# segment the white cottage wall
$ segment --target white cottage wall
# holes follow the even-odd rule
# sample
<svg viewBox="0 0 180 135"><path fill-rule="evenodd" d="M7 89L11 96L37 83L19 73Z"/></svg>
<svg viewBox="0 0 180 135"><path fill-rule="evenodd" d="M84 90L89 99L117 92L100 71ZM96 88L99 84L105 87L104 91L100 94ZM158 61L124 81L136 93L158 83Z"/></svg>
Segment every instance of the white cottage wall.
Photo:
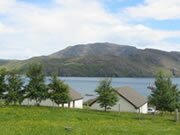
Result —
<svg viewBox="0 0 180 135"><path fill-rule="evenodd" d="M120 110L122 112L136 112L136 108L130 103L125 99L123 97L119 96L118 99L118 100L117 104L112 107L110 111L119 111ZM94 102L96 103L92 104L91 109L102 110L104 110L104 108L101 108L99 104L100 103Z"/></svg>
<svg viewBox="0 0 180 135"><path fill-rule="evenodd" d="M75 100L70 102L70 108L77 108L82 109L83 107L83 99L78 99L80 100ZM40 106L49 106L52 107L50 106L54 107L58 107L58 105L51 100L49 99L45 99L47 100L43 100L40 104ZM36 105L36 104L35 100L24 99L24 102L23 100L22 105L28 105L32 106ZM68 107L68 103L67 103L63 105L65 106L63 107ZM63 106L61 104L60 103L59 107Z"/></svg>
<svg viewBox="0 0 180 135"><path fill-rule="evenodd" d="M140 113L142 113L147 114L148 112L148 104L146 103L140 107Z"/></svg>

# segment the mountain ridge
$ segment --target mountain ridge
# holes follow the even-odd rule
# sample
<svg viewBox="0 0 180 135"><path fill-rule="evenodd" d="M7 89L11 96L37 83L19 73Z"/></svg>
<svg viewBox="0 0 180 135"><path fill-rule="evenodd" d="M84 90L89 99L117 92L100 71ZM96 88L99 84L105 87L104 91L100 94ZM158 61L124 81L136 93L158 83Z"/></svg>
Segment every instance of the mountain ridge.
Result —
<svg viewBox="0 0 180 135"><path fill-rule="evenodd" d="M129 50L130 48L134 50L137 50L137 48L132 46L122 45L120 45L112 43L105 42L103 43L99 43L83 44L79 44L74 46L70 46L64 49L50 55L49 56L53 58L64 58L78 56L90 56L99 54L104 55L113 55L111 54L115 55L115 54L118 55L117 52L118 51L120 51L122 54L122 51L126 51L127 49ZM113 53L116 49L116 53L114 54ZM81 55L79 55L79 52L81 52ZM121 52L120 50L121 48ZM63 56L64 55L66 56Z"/></svg>

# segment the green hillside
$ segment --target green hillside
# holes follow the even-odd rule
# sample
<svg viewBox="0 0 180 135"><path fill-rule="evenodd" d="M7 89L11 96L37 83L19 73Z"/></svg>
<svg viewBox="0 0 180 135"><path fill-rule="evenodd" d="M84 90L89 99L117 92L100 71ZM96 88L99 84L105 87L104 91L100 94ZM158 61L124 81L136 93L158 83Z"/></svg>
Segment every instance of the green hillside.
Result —
<svg viewBox="0 0 180 135"><path fill-rule="evenodd" d="M149 115L141 115L140 120L138 114L124 113L102 112L86 110L60 109L62 108L35 107L16 107L10 106L12 107L0 107L0 127L1 135L70 135L129 135L180 135L180 124L176 124L174 121L174 116L172 115L157 116Z"/></svg>
<svg viewBox="0 0 180 135"><path fill-rule="evenodd" d="M0 68L7 68L8 70L12 70L17 69L21 74L25 72L30 64L38 62L43 64L45 69L46 74L49 75L55 72L62 76L70 76L105 77L150 77L154 75L158 70L163 70L174 75L178 77L180 76L180 52L167 52L158 50L150 49L138 49L134 47L129 46L125 46L108 43L95 43L93 44L81 45L71 46L65 49L55 53L48 56L36 57L29 59L25 60L17 61L0 62Z"/></svg>

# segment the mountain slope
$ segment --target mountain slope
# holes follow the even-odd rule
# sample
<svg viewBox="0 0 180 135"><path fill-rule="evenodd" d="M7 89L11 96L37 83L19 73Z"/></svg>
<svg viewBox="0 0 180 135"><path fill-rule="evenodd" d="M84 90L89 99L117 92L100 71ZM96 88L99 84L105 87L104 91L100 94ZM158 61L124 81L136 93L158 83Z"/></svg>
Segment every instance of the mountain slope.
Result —
<svg viewBox="0 0 180 135"><path fill-rule="evenodd" d="M21 61L13 61L0 65L0 68L5 67L9 70L17 69L19 72L24 73L27 69L30 63L39 62L43 64L45 68L45 72L49 75L53 72L58 72L59 75L64 76L85 76L96 77L94 76L102 77L106 76L111 77L149 77L153 76L155 72L159 70L163 70L167 72L172 72L175 76L180 76L180 52L168 52L152 49L138 49L134 47L114 44L108 43L95 43L91 44L71 46L65 49L55 53L48 56L36 57L27 60Z"/></svg>

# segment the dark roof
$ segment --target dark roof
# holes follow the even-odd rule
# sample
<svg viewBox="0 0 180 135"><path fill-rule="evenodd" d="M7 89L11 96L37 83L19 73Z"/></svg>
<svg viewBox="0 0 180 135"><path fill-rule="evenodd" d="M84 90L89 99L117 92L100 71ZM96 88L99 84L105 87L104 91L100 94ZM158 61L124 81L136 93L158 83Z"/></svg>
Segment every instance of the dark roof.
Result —
<svg viewBox="0 0 180 135"><path fill-rule="evenodd" d="M83 99L83 98L80 93L77 92L77 91L70 87L69 90L69 95L72 101L73 100ZM49 89L48 92L49 93L53 92L53 90Z"/></svg>
<svg viewBox="0 0 180 135"><path fill-rule="evenodd" d="M134 90L133 88L129 87L118 87L120 88L116 88L117 93L121 96L125 98L127 100L133 105L137 108L138 108L146 103L147 103L147 99Z"/></svg>
<svg viewBox="0 0 180 135"><path fill-rule="evenodd" d="M94 97L96 98L90 99L84 102L84 104L90 106L95 102L96 102L96 101L98 97Z"/></svg>
<svg viewBox="0 0 180 135"><path fill-rule="evenodd" d="M84 98L82 97L81 94L74 90L75 89L70 88L69 92L71 100L76 100Z"/></svg>
<svg viewBox="0 0 180 135"><path fill-rule="evenodd" d="M129 87L118 87L120 88L115 88L116 92L122 97L125 99L135 107L138 108L145 104L146 102L147 104L147 99L134 90L133 88ZM89 104L90 106L96 102L97 101L97 97L93 99L92 99L90 103Z"/></svg>

